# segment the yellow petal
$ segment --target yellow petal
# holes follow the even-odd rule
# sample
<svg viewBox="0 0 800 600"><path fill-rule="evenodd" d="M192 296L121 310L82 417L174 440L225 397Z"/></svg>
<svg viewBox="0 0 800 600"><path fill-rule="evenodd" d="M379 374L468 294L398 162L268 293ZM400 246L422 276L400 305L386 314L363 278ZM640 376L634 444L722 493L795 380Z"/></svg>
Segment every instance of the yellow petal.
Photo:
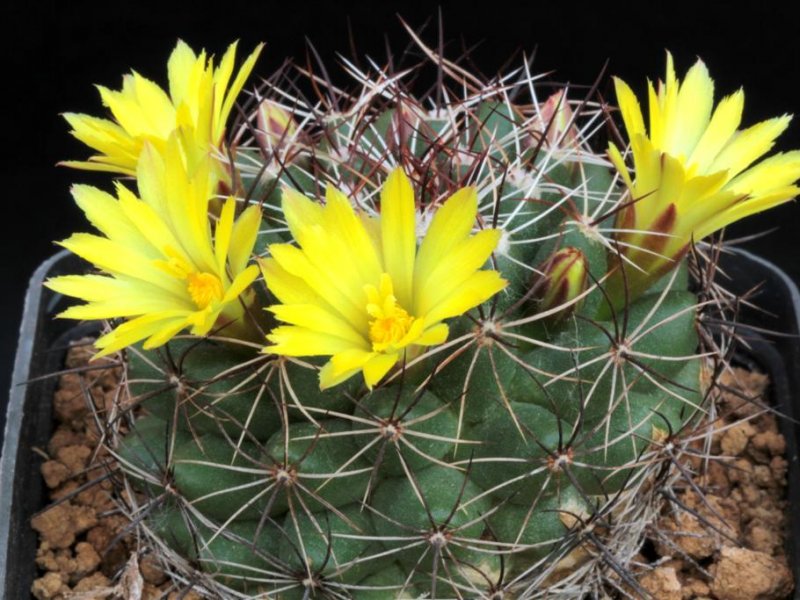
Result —
<svg viewBox="0 0 800 600"><path fill-rule="evenodd" d="M260 43L244 62L240 68L236 77L225 95L225 99L222 106L219 118L219 126L221 129L228 120L230 113L239 94L246 80L249 76L265 44ZM221 131L217 133L221 136Z"/></svg>
<svg viewBox="0 0 800 600"><path fill-rule="evenodd" d="M149 143L143 150L137 168L137 187L140 199L148 204L168 223L172 225L172 216L168 209L168 203L165 197L165 168L163 155L153 146Z"/></svg>
<svg viewBox="0 0 800 600"><path fill-rule="evenodd" d="M654 223L661 215L663 208L671 204L681 207L684 189L687 179L685 169L682 161L670 155L666 154L661 157L661 180L659 185L655 187L655 192L652 197L646 197L639 202L636 207L637 215L641 215L641 221L637 220L636 226L650 229Z"/></svg>
<svg viewBox="0 0 800 600"><path fill-rule="evenodd" d="M645 127L641 109L637 98L629 86L621 79L614 77L614 81L616 96L625 127L629 137L632 137L637 134L645 134Z"/></svg>
<svg viewBox="0 0 800 600"><path fill-rule="evenodd" d="M300 249L287 244L274 244L270 246L271 255L283 269L290 274L301 279L318 295L326 299L329 304L358 330L366 330L367 322L363 299L359 303L350 298L356 294L361 294L363 298L363 290L348 290L346 295L341 289L341 283L335 280L336 274L331 274L316 267ZM345 269L347 265L340 265L340 269Z"/></svg>
<svg viewBox="0 0 800 600"><path fill-rule="evenodd" d="M197 166L192 173L188 172L178 138L172 134L163 153L148 143L143 149L137 171L137 182L141 199L152 207L168 225L186 254L192 257L192 261L199 271L216 272L216 262L211 241L211 230L208 215L208 203L216 186L216 182L210 171L210 159Z"/></svg>
<svg viewBox="0 0 800 600"><path fill-rule="evenodd" d="M496 247L500 239L501 234L499 230L490 229L481 231L463 241L458 245L450 249L448 254L440 258L438 262L421 283L416 299L414 310L415 314L425 315L452 293L476 271L485 264Z"/></svg>
<svg viewBox="0 0 800 600"><path fill-rule="evenodd" d="M97 280L80 280L77 275L75 280L58 278L48 282L48 287L60 292L89 301L88 304L71 306L57 316L61 318L85 320L94 320L127 317L172 310L191 311L195 308L190 300L177 298L169 294L165 294L159 289L140 282L133 284L115 279L113 285L107 282L102 285L104 289L99 288Z"/></svg>
<svg viewBox="0 0 800 600"><path fill-rule="evenodd" d="M234 68L236 50L238 45L238 41L233 41L228 47L213 74L214 87L217 92L215 100L216 103L215 112L219 112L222 106L224 99L224 93L227 87Z"/></svg>
<svg viewBox="0 0 800 600"><path fill-rule="evenodd" d="M725 189L741 194L754 195L759 195L770 190L784 187L793 183L800 178L800 150L784 153L780 153L765 159L729 182Z"/></svg>
<svg viewBox="0 0 800 600"><path fill-rule="evenodd" d="M662 147L664 138L664 120L662 115L662 111L659 98L653 86L652 82L648 79L648 97L649 103L648 107L649 113L649 124L650 138L656 147ZM629 134L631 140L634 136Z"/></svg>
<svg viewBox="0 0 800 600"><path fill-rule="evenodd" d="M84 114L74 113L64 113L63 116L68 123L73 129L72 133L76 138L93 147L96 144L107 145L108 148L113 148L118 144L130 141L132 138L121 126L109 120Z"/></svg>
<svg viewBox="0 0 800 600"><path fill-rule="evenodd" d="M185 311L165 311L160 313L144 315L121 324L111 332L98 339L94 344L102 350L96 354L95 358L115 352L151 336L166 326L176 327L179 323L185 324Z"/></svg>
<svg viewBox="0 0 800 600"><path fill-rule="evenodd" d="M447 324L439 323L431 327L428 327L423 333L421 337L416 340L415 344L423 346L428 346L437 345L445 342L449 334L449 328Z"/></svg>
<svg viewBox="0 0 800 600"><path fill-rule="evenodd" d="M81 319L103 319L127 316L179 307L191 308L191 303L186 299L167 293L163 290L144 281L116 278L91 274L93 275L70 275L51 278L44 284L49 288L59 293L84 300L91 304L70 307L58 316L62 317Z"/></svg>
<svg viewBox="0 0 800 600"><path fill-rule="evenodd" d="M147 124L141 133L152 135L165 139L175 128L175 109L169 97L160 86L135 72L132 75L135 91L135 97L127 99L138 107L144 120Z"/></svg>
<svg viewBox="0 0 800 600"><path fill-rule="evenodd" d="M185 295L185 289L182 283L167 275L152 264L152 262L126 247L101 237L88 234L75 234L60 243L63 247L112 274L122 274L147 281L179 296Z"/></svg>
<svg viewBox="0 0 800 600"><path fill-rule="evenodd" d="M676 76L674 66L674 60L671 52L667 51L666 53L667 57L666 72L666 87L675 89L679 86Z"/></svg>
<svg viewBox="0 0 800 600"><path fill-rule="evenodd" d="M677 112L680 118L679 127L675 128L673 139L669 145L665 146L664 150L676 156L688 157L692 152L709 124L713 103L714 85L703 62L699 60L688 71L685 80L680 88L677 103Z"/></svg>
<svg viewBox="0 0 800 600"><path fill-rule="evenodd" d="M334 386L357 374L363 367L375 354L358 349L350 349L334 354L331 359L322 368L320 372L320 388L323 390Z"/></svg>
<svg viewBox="0 0 800 600"><path fill-rule="evenodd" d="M189 90L189 81L191 73L197 58L193 50L182 40L178 40L177 44L168 61L168 77L170 96L174 105L177 106L181 104L186 97Z"/></svg>
<svg viewBox="0 0 800 600"><path fill-rule="evenodd" d="M58 293L88 301L98 301L112 298L120 293L120 281L112 277L91 274L89 275L68 275L49 278L44 282L44 286Z"/></svg>
<svg viewBox="0 0 800 600"><path fill-rule="evenodd" d="M377 255L379 264L383 265L384 263L382 252L381 231L380 217L371 216L365 213L362 213L358 215L371 241Z"/></svg>
<svg viewBox="0 0 800 600"><path fill-rule="evenodd" d="M101 162L92 162L96 157L92 157L89 161L59 161L57 165L84 170L100 172L120 173L126 175L135 176L135 163L130 166L130 170L125 166L112 162L105 163Z"/></svg>
<svg viewBox="0 0 800 600"><path fill-rule="evenodd" d="M75 138L102 154L90 157L90 163L71 161L64 161L58 164L94 170L103 170L118 171L130 175L135 174L136 163L142 147L142 142L132 137L119 125L111 121L82 114L66 113L64 117L72 128L71 133Z"/></svg>
<svg viewBox="0 0 800 600"><path fill-rule="evenodd" d="M731 179L772 148L775 140L788 126L792 116L785 115L764 121L737 133L721 151L710 167L709 171L727 170Z"/></svg>
<svg viewBox="0 0 800 600"><path fill-rule="evenodd" d="M355 214L345 195L328 188L328 204L323 208L298 194L287 194L284 204L290 229L309 262L318 271L325 274L329 282L355 307L363 308L364 300L363 287L372 284L380 277L382 266L371 239L362 222Z"/></svg>
<svg viewBox="0 0 800 600"><path fill-rule="evenodd" d="M214 237L214 248L217 267L217 272L223 275L226 271L226 265L228 252L230 245L233 230L235 206L236 202L233 197L228 197L223 206L215 228Z"/></svg>
<svg viewBox="0 0 800 600"><path fill-rule="evenodd" d="M677 206L676 222L672 233L674 237L670 238L660 253L667 257L672 257L686 246L691 240L698 241L706 235L706 224L720 215L725 214L728 209L741 201L742 197L732 192L719 189L719 185L724 179L724 172L705 177L697 177L687 182L684 191L681 205Z"/></svg>
<svg viewBox="0 0 800 600"><path fill-rule="evenodd" d="M181 247L170 229L151 207L137 198L125 188L118 186L119 205L126 220L134 226L138 234L146 241L146 245L140 245L130 241L120 240L113 236L109 236L115 241L119 241L127 247L136 249L153 258L162 258L168 247L177 250ZM190 261L190 257L184 253L180 253L183 260Z"/></svg>
<svg viewBox="0 0 800 600"><path fill-rule="evenodd" d="M341 318L338 314L330 312L324 308L315 304L279 304L268 308L279 320L291 325L294 325L344 339L350 341L354 346L369 350L369 345L363 335L357 331L346 321Z"/></svg>
<svg viewBox="0 0 800 600"><path fill-rule="evenodd" d="M794 185L777 188L756 198L743 200L730 206L726 210L715 215L700 226L696 232L696 238L700 239L730 224L748 216L773 208L794 198L800 193L800 188Z"/></svg>
<svg viewBox="0 0 800 600"><path fill-rule="evenodd" d="M744 94L741 89L735 93L723 99L718 105L706 130L696 146L689 159L688 163L695 166L699 173L706 173L715 160L718 154L734 134L740 124L744 101Z"/></svg>
<svg viewBox="0 0 800 600"><path fill-rule="evenodd" d="M285 356L323 356L336 354L348 350L352 350L352 342L338 337L305 328L294 326L280 326L273 329L266 338L272 343L264 348L264 352L272 352Z"/></svg>
<svg viewBox="0 0 800 600"><path fill-rule="evenodd" d="M285 304L320 303L321 297L301 278L291 274L280 266L274 258L258 259L257 260L268 288L280 302Z"/></svg>
<svg viewBox="0 0 800 600"><path fill-rule="evenodd" d="M303 280L287 272L272 258L258 260L258 262L269 289L282 304L314 304L330 313L340 315L324 298L318 294Z"/></svg>
<svg viewBox="0 0 800 600"><path fill-rule="evenodd" d="M175 320L163 322L162 326L143 342L143 348L147 350L162 346L181 331L187 327L187 320L183 319L175 319ZM207 334L214 323L215 318L209 318L207 323L200 327L196 327L192 328L192 334L201 336Z"/></svg>
<svg viewBox="0 0 800 600"><path fill-rule="evenodd" d="M411 184L401 168L395 168L383 184L381 191L381 213L380 217L383 255L385 270L390 276L394 284L395 294L400 305L406 307L412 307L414 266L416 249L416 232L414 194Z"/></svg>
<svg viewBox="0 0 800 600"><path fill-rule="evenodd" d="M608 151L608 155L610 160L621 176L626 185L629 189L633 189L633 183L630 174L620 151L612 142L609 142Z"/></svg>
<svg viewBox="0 0 800 600"><path fill-rule="evenodd" d="M434 307L425 316L427 322L435 322L442 321L448 318L460 315L484 302L506 287L507 283L496 271L478 271L463 283L438 305Z"/></svg>
<svg viewBox="0 0 800 600"><path fill-rule="evenodd" d="M639 135L631 139L631 148L633 153L636 176L632 200L636 201L636 212L645 211L652 213L660 213L664 208L662 199L657 193L661 184L661 173L662 169L661 154L645 136ZM639 219L637 219L637 227L639 224Z"/></svg>
<svg viewBox="0 0 800 600"><path fill-rule="evenodd" d="M174 121L174 108L164 92L152 82L138 75L126 75L124 79L123 91L113 91L102 86L98 86L103 102L110 109L118 123L131 135L136 137L149 135L164 138L169 134L173 127ZM150 108L158 107L158 115L147 111L142 102L147 102ZM162 114L162 109L167 114Z"/></svg>
<svg viewBox="0 0 800 600"><path fill-rule="evenodd" d="M246 290L258 276L259 270L256 265L250 265L235 277L226 291L222 301L223 304L235 301L239 296L243 294Z"/></svg>
<svg viewBox="0 0 800 600"><path fill-rule="evenodd" d="M654 145L660 149L669 147L676 128L679 127L678 102L679 83L676 77L672 55L667 51L666 82L659 82L659 87L657 100L658 106L658 113L651 113L651 135ZM663 138L659 139L652 133L657 130L662 132ZM658 123L653 123L653 115L658 114Z"/></svg>
<svg viewBox="0 0 800 600"><path fill-rule="evenodd" d="M323 274L328 285L338 291L359 313L363 313L363 308L365 299L363 290L365 285L374 283L375 273L367 278L356 264L361 258L354 253L348 239L344 238L337 229L332 229L323 225L319 225L306 228L300 227L297 240L301 247L303 256L316 272Z"/></svg>
<svg viewBox="0 0 800 600"><path fill-rule="evenodd" d="M678 227L683 225L683 215L686 215L687 226L693 227L710 217L716 212L724 209L735 201L736 194L727 190L721 190L726 183L727 177L725 172L718 172L707 176L697 176L685 181L683 188L682 202L679 206Z"/></svg>
<svg viewBox="0 0 800 600"><path fill-rule="evenodd" d="M360 369L378 353L358 348L352 348L335 354L332 357L330 363L331 374L336 377L344 373Z"/></svg>
<svg viewBox="0 0 800 600"><path fill-rule="evenodd" d="M144 237L123 213L117 200L112 196L96 188L86 185L74 185L71 189L74 200L84 213L91 224L106 236L127 246L136 248L143 252L152 251Z"/></svg>
<svg viewBox="0 0 800 600"><path fill-rule="evenodd" d="M256 242L259 229L261 224L262 212L259 206L255 205L249 205L242 213L234 224L228 256L228 260L232 272L235 273L242 271L246 266L249 260Z"/></svg>
<svg viewBox="0 0 800 600"><path fill-rule="evenodd" d="M478 206L477 193L474 187L466 187L457 191L440 207L436 211L419 249L414 272L414 296L417 300L421 287L429 280L431 272L450 252L457 245L467 238L474 225Z"/></svg>
<svg viewBox="0 0 800 600"><path fill-rule="evenodd" d="M328 185L326 192L326 205L323 212L323 226L329 231L338 231L337 239L343 242L342 247L349 256L348 261L348 267L358 271L362 282L373 282L378 280L383 270L379 254L370 235L365 228L363 220L356 215L348 198L333 186Z"/></svg>
<svg viewBox="0 0 800 600"><path fill-rule="evenodd" d="M288 187L284 187L281 194L281 199L282 211L284 215L291 234L296 240L302 228L312 227L316 225L321 225L323 221L323 207L318 203L310 199L293 189Z"/></svg>
<svg viewBox="0 0 800 600"><path fill-rule="evenodd" d="M391 347L398 350L402 350L410 345L416 344L419 339L421 338L424 332L425 323L425 319L415 319L404 336L397 342L392 344Z"/></svg>
<svg viewBox="0 0 800 600"><path fill-rule="evenodd" d="M398 361L399 355L395 353L376 353L363 365L363 370L365 382L368 388L372 389Z"/></svg>

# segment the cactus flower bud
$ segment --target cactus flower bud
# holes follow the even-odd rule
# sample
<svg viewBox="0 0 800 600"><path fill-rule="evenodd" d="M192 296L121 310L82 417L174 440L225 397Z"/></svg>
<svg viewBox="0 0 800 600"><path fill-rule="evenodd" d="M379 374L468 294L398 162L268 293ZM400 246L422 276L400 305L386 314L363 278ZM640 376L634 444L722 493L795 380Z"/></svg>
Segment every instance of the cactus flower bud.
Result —
<svg viewBox="0 0 800 600"><path fill-rule="evenodd" d="M255 137L259 146L264 152L271 153L278 147L284 144L295 135L297 128L291 113L273 101L264 98L259 105L256 115L256 127Z"/></svg>
<svg viewBox="0 0 800 600"><path fill-rule="evenodd" d="M573 247L566 247L557 251L537 267L537 271L532 288L532 296L540 312L556 309L560 306L567 304L564 308L553 313L552 318L558 321L573 313L580 302L572 302L586 290L588 275L588 271L586 257L580 249Z"/></svg>
<svg viewBox="0 0 800 600"><path fill-rule="evenodd" d="M531 124L532 130L537 136L544 135L547 145L551 147L576 148L579 144L579 133L574 121L574 114L562 89L547 98L545 102L540 105L537 117Z"/></svg>
<svg viewBox="0 0 800 600"><path fill-rule="evenodd" d="M375 142L393 151L408 147L414 137L422 135L435 137L435 133L431 130L423 118L424 112L422 108L409 102L398 102L396 108L387 111L376 121L375 128L384 139Z"/></svg>

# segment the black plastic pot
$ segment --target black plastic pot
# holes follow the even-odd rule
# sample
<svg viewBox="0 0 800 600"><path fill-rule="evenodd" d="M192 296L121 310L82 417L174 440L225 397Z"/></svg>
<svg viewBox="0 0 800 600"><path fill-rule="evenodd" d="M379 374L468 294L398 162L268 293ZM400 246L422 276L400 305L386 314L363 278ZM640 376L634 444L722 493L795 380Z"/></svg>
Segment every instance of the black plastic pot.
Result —
<svg viewBox="0 0 800 600"><path fill-rule="evenodd" d="M81 338L97 328L90 325L74 327L72 323L52 319L68 303L64 298L42 287L42 281L52 276L81 271L79 259L63 251L42 264L31 279L26 299L13 374L0 468L0 600L23 600L30 597L30 589L35 576L36 533L29 526L31 516L46 505L47 499L40 475L41 457L31 449L47 445L52 427L51 401L57 381L55 377L43 377L61 369L69 340ZM731 278L726 287L737 293L742 293L760 283L764 284L755 300L762 311L746 310L742 316L742 332L750 341L752 362L771 376L773 402L787 418L780 421L787 443L787 448L790 507L800 507L800 464L797 453L800 436L800 330L800 294L796 285L780 270L771 263L744 251L738 251L722 258L722 267ZM795 581L800 580L800 515L790 514L788 549ZM780 332L780 335L767 337L757 334L760 329ZM800 600L800 590L795 590L791 598Z"/></svg>
<svg viewBox="0 0 800 600"><path fill-rule="evenodd" d="M58 378L45 376L62 368L68 342L83 336L91 326L75 326L74 322L53 318L69 304L65 298L43 287L43 282L51 276L79 272L86 264L65 250L42 263L32 276L26 295L12 377L0 460L0 600L23 600L31 597L30 588L36 575L35 560L37 538L29 523L31 517L48 503L40 471L42 459L32 448L46 446L52 431L52 398Z"/></svg>

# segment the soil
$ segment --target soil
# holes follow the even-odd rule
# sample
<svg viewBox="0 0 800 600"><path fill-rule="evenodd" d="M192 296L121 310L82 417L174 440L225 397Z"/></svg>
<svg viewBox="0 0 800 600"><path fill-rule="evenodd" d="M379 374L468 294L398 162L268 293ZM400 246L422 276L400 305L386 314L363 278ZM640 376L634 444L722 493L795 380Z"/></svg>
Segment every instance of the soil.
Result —
<svg viewBox="0 0 800 600"><path fill-rule="evenodd" d="M704 426L706 434L699 436L691 451L692 456L685 466L688 478L679 479L674 501L668 503L661 518L652 529L650 542L652 554L641 559L646 563L639 579L640 585L657 599L672 600L784 600L793 590L793 580L785 550L787 480L786 442L779 431L777 417L765 404L768 381L766 375L741 369L723 373L719 382L720 395L716 403L718 419Z"/></svg>
<svg viewBox="0 0 800 600"><path fill-rule="evenodd" d="M33 583L32 595L39 600L149 600L162 599L201 600L197 594L175 591L154 556L141 552L129 521L119 509L111 494L113 484L110 479L114 469L114 460L99 442L102 431L97 427L96 416L105 414L112 408L119 385L121 372L119 368L96 369L97 363L92 363L93 369L81 373L71 372L62 375L52 404L56 427L46 448L37 450L46 457L41 472L53 504L32 518L32 527L40 534L36 562L41 574ZM66 369L85 367L94 352L90 339L76 342L67 354Z"/></svg>
<svg viewBox="0 0 800 600"><path fill-rule="evenodd" d="M737 369L722 376L722 396L717 405L719 418L712 423L713 434L698 439L695 456L685 466L688 479L677 485L674 498L653 528L647 549L639 556L639 586L658 600L786 600L794 585L784 549L787 463L785 441L779 432L776 418L761 402L769 381L761 374ZM55 431L44 453L47 459L41 470L53 503L31 521L40 538L36 561L41 574L31 589L37 600L129 600L200 600L196 593L174 590L156 558L138 545L134 530L111 496L114 460L98 442L101 435L94 417L112 408L120 377L119 367L62 374L54 400ZM67 368L84 366L94 350L86 341L69 350Z"/></svg>

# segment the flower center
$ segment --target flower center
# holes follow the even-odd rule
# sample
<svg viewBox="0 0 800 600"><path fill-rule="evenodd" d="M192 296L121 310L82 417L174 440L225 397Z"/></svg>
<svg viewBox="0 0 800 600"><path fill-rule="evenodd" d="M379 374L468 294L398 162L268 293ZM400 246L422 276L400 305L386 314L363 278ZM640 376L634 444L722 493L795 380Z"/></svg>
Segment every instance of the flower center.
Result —
<svg viewBox="0 0 800 600"><path fill-rule="evenodd" d="M370 322L370 339L373 345L373 350L378 351L383 351L388 347L397 343L407 334L410 327L414 320L405 310L398 306L395 304L387 314Z"/></svg>
<svg viewBox="0 0 800 600"><path fill-rule="evenodd" d="M415 320L409 313L398 304L393 292L393 287L390 276L383 274L378 288L371 285L365 286L368 300L367 305L367 312L374 319L369 322L369 336L374 351L381 352L392 346L396 345L406 336Z"/></svg>
<svg viewBox="0 0 800 600"><path fill-rule="evenodd" d="M221 301L224 295L223 287L220 280L217 276L210 273L198 272L187 274L187 289L192 299L199 309L206 309L213 301Z"/></svg>

